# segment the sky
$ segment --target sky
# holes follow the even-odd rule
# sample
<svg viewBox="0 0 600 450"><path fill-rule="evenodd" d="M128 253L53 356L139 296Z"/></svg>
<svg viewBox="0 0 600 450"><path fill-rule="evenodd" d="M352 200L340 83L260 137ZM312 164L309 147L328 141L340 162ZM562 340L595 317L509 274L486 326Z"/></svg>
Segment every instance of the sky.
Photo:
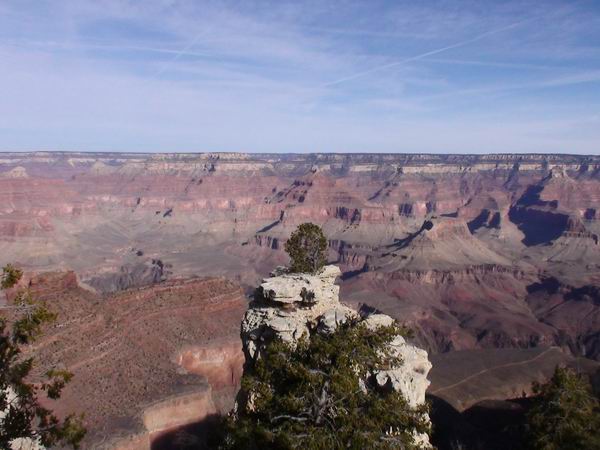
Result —
<svg viewBox="0 0 600 450"><path fill-rule="evenodd" d="M475 153L515 152L600 154L600 1L516 0L311 1L91 0L0 0L0 151L51 150L161 152L380 152Z"/></svg>

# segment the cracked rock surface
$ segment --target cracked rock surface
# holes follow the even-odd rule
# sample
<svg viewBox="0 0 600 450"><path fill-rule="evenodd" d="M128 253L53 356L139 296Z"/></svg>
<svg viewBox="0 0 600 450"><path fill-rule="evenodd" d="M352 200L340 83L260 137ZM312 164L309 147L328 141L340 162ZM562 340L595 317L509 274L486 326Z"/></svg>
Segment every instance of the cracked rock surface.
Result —
<svg viewBox="0 0 600 450"><path fill-rule="evenodd" d="M337 266L328 265L315 275L307 274L283 274L264 279L256 291L254 300L245 314L241 326L241 335L246 362L251 362L260 357L261 353L273 339L278 338L293 345L304 335L309 335L312 329L325 334L333 333L337 327L351 318L360 318L359 313L339 301L339 287L334 282L341 273ZM416 407L425 403L425 392L430 383L427 376L432 366L428 358L427 352L407 342L398 334L390 344L395 355L400 357L403 362L400 366L372 373L379 386L402 392L410 407ZM375 329L393 324L395 320L384 314L370 314L362 319L368 328ZM426 435L417 435L417 442L428 448L429 442Z"/></svg>

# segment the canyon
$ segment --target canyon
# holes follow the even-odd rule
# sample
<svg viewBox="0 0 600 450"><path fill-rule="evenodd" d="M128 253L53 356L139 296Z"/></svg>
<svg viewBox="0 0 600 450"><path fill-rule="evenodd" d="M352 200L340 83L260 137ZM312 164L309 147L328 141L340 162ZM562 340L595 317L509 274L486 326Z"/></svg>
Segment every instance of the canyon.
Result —
<svg viewBox="0 0 600 450"><path fill-rule="evenodd" d="M130 449L147 449L166 432L201 421L212 415L226 413L230 408L239 386L243 358L239 336L239 324L246 307L246 301L240 287L222 278L196 278L163 282L160 286L131 289L118 294L102 297L79 286L74 272L50 272L40 275L26 276L19 286L8 292L8 300L20 289L26 286L37 300L45 303L59 315L57 319L34 344L25 348L25 354L36 358L32 381L43 380L45 371L53 367L69 370L75 376L64 390L60 401L44 400L61 416L70 413L83 413L87 431L83 448Z"/></svg>
<svg viewBox="0 0 600 450"><path fill-rule="evenodd" d="M148 440L166 430L230 408L243 361L239 330L248 295L274 267L288 263L283 246L290 233L303 221L321 225L329 241L329 262L341 268L340 299L352 308L386 313L414 330L416 344L429 352L433 364L431 389L460 412L491 396L500 399L521 394L533 380L549 374L557 362L582 365L597 371L600 349L600 156L524 154L456 155L395 154L253 154L229 153L167 154L38 152L0 154L0 264L13 263L26 270L28 286L58 309L59 321L33 349L45 365L63 364L76 374L60 408L75 410L86 398L91 442L101 442L110 428L112 438L138 449L135 439Z"/></svg>

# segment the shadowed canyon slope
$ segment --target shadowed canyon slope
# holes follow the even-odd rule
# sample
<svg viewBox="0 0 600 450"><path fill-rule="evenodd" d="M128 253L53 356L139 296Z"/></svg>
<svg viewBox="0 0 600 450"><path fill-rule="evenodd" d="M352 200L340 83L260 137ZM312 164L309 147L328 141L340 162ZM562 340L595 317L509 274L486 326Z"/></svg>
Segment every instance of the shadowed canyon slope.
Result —
<svg viewBox="0 0 600 450"><path fill-rule="evenodd" d="M329 239L331 260L343 269L342 298L357 304L364 303L411 323L424 346L435 352L461 349L553 345L594 358L600 357L600 246L600 157L559 155L435 155L317 154L305 155L217 154L5 153L0 156L0 246L2 263L17 262L30 271L74 270L83 283L99 292L109 293L183 276L225 275L249 288L275 265L287 261L282 244L297 225L308 220L322 226Z"/></svg>
<svg viewBox="0 0 600 450"><path fill-rule="evenodd" d="M239 338L239 323L247 305L240 287L221 278L203 278L167 281L157 286L133 289L103 298L80 287L73 272L55 272L25 277L20 286L28 286L35 298L47 303L58 315L57 322L48 327L42 337L26 350L27 355L35 356L34 380L43 379L43 373L50 368L64 368L75 375L58 402L51 402L50 407L60 414L83 413L88 433L83 443L84 448L149 449L151 442L165 433L231 409L241 375L243 355Z"/></svg>

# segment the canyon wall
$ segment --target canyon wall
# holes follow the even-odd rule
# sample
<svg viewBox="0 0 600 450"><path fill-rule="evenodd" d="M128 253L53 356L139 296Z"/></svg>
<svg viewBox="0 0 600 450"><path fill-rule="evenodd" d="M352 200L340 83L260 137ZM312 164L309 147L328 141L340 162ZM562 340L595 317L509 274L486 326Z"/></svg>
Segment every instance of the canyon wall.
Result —
<svg viewBox="0 0 600 450"><path fill-rule="evenodd" d="M243 358L239 341L239 321L246 307L244 297L275 265L288 263L283 244L298 224L309 221L321 225L329 240L329 260L341 268L341 298L356 309L381 312L401 320L415 331L417 342L431 354L482 352L500 363L495 351L540 351L552 347L569 357L580 356L600 360L600 156L548 155L535 154L457 155L310 154L300 155L220 153L189 154L81 153L0 153L0 263L15 263L31 275L25 281L31 290L51 301L61 321L34 349L44 365L64 364L75 373L74 384L65 391L64 410L79 409L81 397L89 400L90 443L105 445L106 429L123 448L140 448L173 426L170 418L189 401L194 413L182 412L181 424L230 408ZM452 375L434 373L436 386L452 386ZM554 350L546 354L559 361ZM530 381L524 374L520 386Z"/></svg>
<svg viewBox="0 0 600 450"><path fill-rule="evenodd" d="M410 322L428 350L436 352L460 349L552 345L593 358L600 357L598 295L595 287L600 280L600 219L600 156L525 154L521 155L319 154L294 155L223 153L187 154L52 153L0 154L0 263L15 262L29 270L74 270L82 283L103 294L183 276L226 276L250 290L274 266L288 262L282 244L299 223L310 221L321 225L329 239L331 260L342 268L342 291L357 305L365 303Z"/></svg>
<svg viewBox="0 0 600 450"><path fill-rule="evenodd" d="M239 324L247 303L240 288L227 280L218 278L174 279L155 286L134 289L103 297L80 287L73 272L56 272L33 276L26 274L19 287L8 292L9 301L17 289L28 288L36 300L45 302L59 317L33 345L25 349L25 354L36 358L32 381L43 379L43 375L49 368L60 367L73 373L73 380L66 387L60 400L47 405L60 415L68 413L85 413L84 423L88 430L83 448L149 449L151 442L167 432L202 420L212 415L229 411L239 386L243 357L239 335Z"/></svg>

